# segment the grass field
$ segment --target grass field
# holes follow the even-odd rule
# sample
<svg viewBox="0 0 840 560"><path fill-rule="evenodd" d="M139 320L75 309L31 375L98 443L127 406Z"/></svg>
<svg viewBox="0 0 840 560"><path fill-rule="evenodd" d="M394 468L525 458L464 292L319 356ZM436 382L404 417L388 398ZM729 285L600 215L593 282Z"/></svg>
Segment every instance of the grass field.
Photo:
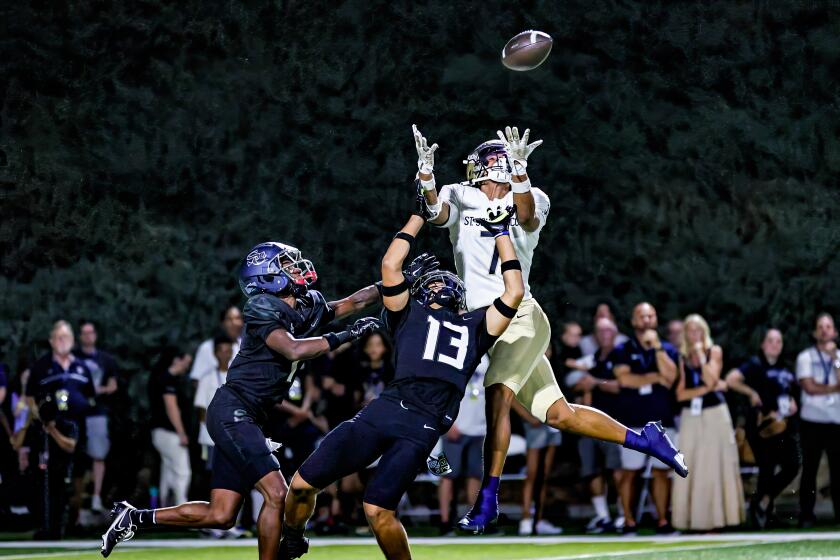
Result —
<svg viewBox="0 0 840 560"><path fill-rule="evenodd" d="M822 558L840 560L840 534L816 534L712 536L650 540L586 539L533 539L420 539L412 545L413 556L418 560L547 560L573 558L642 558L649 560L785 559L790 558ZM157 560L233 560L256 558L255 543L249 542L223 546L212 546L206 541L153 541L146 544L138 540L117 549L110 558L130 560L150 559ZM4 543L0 551L0 560L55 560L89 558L100 558L96 542L51 544L38 547L32 542ZM369 540L358 539L351 543L345 541L335 544L328 540L318 540L305 558L311 560L364 560L382 558L378 548Z"/></svg>

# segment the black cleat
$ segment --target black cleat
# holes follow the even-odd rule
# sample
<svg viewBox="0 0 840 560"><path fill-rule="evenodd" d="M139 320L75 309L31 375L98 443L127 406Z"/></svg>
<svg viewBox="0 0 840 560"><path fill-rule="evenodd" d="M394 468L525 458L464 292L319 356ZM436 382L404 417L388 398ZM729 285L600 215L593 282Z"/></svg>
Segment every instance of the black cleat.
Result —
<svg viewBox="0 0 840 560"><path fill-rule="evenodd" d="M309 548L309 539L304 537L299 537L287 535L284 535L280 542L278 560L291 560L299 558L308 552Z"/></svg>
<svg viewBox="0 0 840 560"><path fill-rule="evenodd" d="M137 527L132 521L130 517L130 512L136 509L126 501L115 503L111 512L112 522L108 529L102 536L101 554L107 558L118 543L129 540L134 536Z"/></svg>

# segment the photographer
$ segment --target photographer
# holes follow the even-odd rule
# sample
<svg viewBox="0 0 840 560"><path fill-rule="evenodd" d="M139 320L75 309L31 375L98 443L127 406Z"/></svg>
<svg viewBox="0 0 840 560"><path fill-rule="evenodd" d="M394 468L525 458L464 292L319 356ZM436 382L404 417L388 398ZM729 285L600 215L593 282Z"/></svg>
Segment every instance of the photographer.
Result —
<svg viewBox="0 0 840 560"><path fill-rule="evenodd" d="M30 429L38 430L33 439L33 459L38 461L38 488L41 493L39 501L41 516L41 527L35 538L60 539L65 525L64 518L69 486L71 482L80 433L86 416L95 404L95 392L91 375L85 364L71 353L74 342L73 330L68 322L60 320L53 325L49 340L51 351L33 364L27 390L27 402L35 417L35 421Z"/></svg>

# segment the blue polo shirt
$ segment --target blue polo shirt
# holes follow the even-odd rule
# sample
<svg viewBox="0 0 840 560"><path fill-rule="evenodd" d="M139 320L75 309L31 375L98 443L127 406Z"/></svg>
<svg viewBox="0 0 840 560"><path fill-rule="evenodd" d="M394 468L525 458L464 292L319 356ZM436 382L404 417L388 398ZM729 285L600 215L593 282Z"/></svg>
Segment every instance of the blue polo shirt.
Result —
<svg viewBox="0 0 840 560"><path fill-rule="evenodd" d="M661 421L664 427L674 427L674 403L672 391L660 384L656 383L651 385L648 392L644 389L622 387L617 400L616 413L616 418L629 427L641 427L651 421ZM634 335L626 342L618 346L611 356L615 366L628 365L632 374L640 375L652 372L658 372L655 349L645 349ZM679 355L676 349L668 342L663 342L662 347L675 364L678 364Z"/></svg>
<svg viewBox="0 0 840 560"><path fill-rule="evenodd" d="M33 364L29 381L27 387L27 392L39 403L45 400L49 399L55 402L59 415L79 418L88 414L95 404L95 394L92 377L90 371L82 361L71 355L71 360L66 370L58 363L54 361L51 353L44 356Z"/></svg>

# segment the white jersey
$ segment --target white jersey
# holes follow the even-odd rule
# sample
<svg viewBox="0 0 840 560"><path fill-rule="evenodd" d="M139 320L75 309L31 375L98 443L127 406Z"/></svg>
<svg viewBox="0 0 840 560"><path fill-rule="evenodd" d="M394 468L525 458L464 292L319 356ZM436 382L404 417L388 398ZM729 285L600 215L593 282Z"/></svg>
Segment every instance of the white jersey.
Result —
<svg viewBox="0 0 840 560"><path fill-rule="evenodd" d="M438 197L449 204L449 219L441 226L449 229L457 272L465 283L467 308L471 310L488 306L505 291L494 239L475 219L488 217L488 210L497 211L513 204L513 193L509 191L505 198L490 200L478 187L450 184L443 187ZM534 232L526 232L513 217L510 229L511 239L522 267L522 274L525 287L525 299L531 298L529 275L535 249L538 243L540 232L546 223L550 207L549 197L541 189L531 188L535 202L535 213L540 223Z"/></svg>

